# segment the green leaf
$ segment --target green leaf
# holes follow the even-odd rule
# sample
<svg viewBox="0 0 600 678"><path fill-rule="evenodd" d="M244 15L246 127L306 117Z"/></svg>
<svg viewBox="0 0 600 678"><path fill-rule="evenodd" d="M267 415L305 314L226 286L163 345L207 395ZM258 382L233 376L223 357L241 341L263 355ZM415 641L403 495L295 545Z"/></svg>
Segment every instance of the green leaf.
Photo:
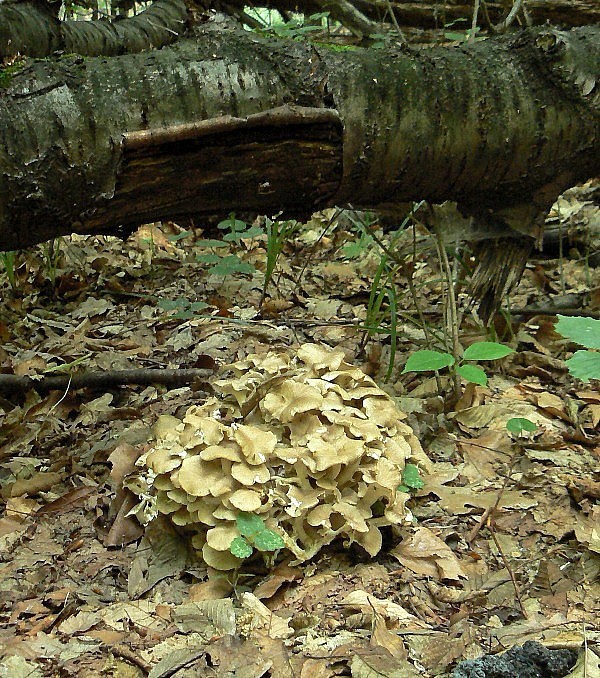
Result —
<svg viewBox="0 0 600 678"><path fill-rule="evenodd" d="M214 239L207 239L203 240L199 240L194 244L199 247L216 248L226 247L229 245L222 240Z"/></svg>
<svg viewBox="0 0 600 678"><path fill-rule="evenodd" d="M230 545L229 549L232 554L237 557L243 559L248 558L253 552L253 548L243 537L239 536L234 538Z"/></svg>
<svg viewBox="0 0 600 678"><path fill-rule="evenodd" d="M181 232L181 233L168 236L168 240L171 242L176 242L183 239L188 237L193 234L193 232L189 230L188 230Z"/></svg>
<svg viewBox="0 0 600 678"><path fill-rule="evenodd" d="M600 380L600 352L579 350L569 359L566 362L569 372L572 376L579 379L584 382L588 382L591 378Z"/></svg>
<svg viewBox="0 0 600 678"><path fill-rule="evenodd" d="M188 310L180 310L171 316L171 318L176 319L186 320L190 319L194 317L194 315L191 310L187 309Z"/></svg>
<svg viewBox="0 0 600 678"><path fill-rule="evenodd" d="M600 349L600 319L596 319L587 317L571 317L558 315L558 321L555 326L555 330L563 336L587 348Z"/></svg>
<svg viewBox="0 0 600 678"><path fill-rule="evenodd" d="M345 244L341 249L341 254L345 257L351 259L359 257L361 255L371 247L373 246L374 239L369 234L361 234L359 239Z"/></svg>
<svg viewBox="0 0 600 678"><path fill-rule="evenodd" d="M455 361L452 354L429 350L419 350L410 355L402 372L402 374L409 372L436 371L453 365Z"/></svg>
<svg viewBox="0 0 600 678"><path fill-rule="evenodd" d="M244 537L253 537L266 529L263 521L258 515L248 512L240 512L236 518L236 524L239 531Z"/></svg>
<svg viewBox="0 0 600 678"><path fill-rule="evenodd" d="M249 228L242 234L244 238L254 238L259 236L264 235L264 231L262 227L258 226L253 226Z"/></svg>
<svg viewBox="0 0 600 678"><path fill-rule="evenodd" d="M444 33L444 37L449 40L456 41L464 41L465 39L465 34L460 32L452 31L445 31Z"/></svg>
<svg viewBox="0 0 600 678"><path fill-rule="evenodd" d="M524 418L517 417L509 419L506 423L506 427L509 432L519 436L523 434L523 432L533 432L537 429L537 425L528 419Z"/></svg>
<svg viewBox="0 0 600 678"><path fill-rule="evenodd" d="M223 236L223 240L230 242L238 242L243 239L249 239L257 237L264 234L263 229L257 226L255 226L243 231L237 231L227 234Z"/></svg>
<svg viewBox="0 0 600 678"><path fill-rule="evenodd" d="M460 365L457 369L458 374L466 380L466 381L484 386L487 384L487 376L484 370L479 366L468 364Z"/></svg>
<svg viewBox="0 0 600 678"><path fill-rule="evenodd" d="M280 535L273 531L268 529L265 529L255 535L253 542L256 548L261 551L266 552L275 551L284 547L285 543Z"/></svg>
<svg viewBox="0 0 600 678"><path fill-rule="evenodd" d="M494 360L502 358L514 352L513 348L494 342L477 342L466 348L463 357L464 360Z"/></svg>
<svg viewBox="0 0 600 678"><path fill-rule="evenodd" d="M197 312L205 309L209 306L206 302L200 301L196 301L198 302L192 302L190 306L190 310L194 312Z"/></svg>
<svg viewBox="0 0 600 678"><path fill-rule="evenodd" d="M218 223L217 227L221 230L242 231L246 229L247 225L246 223L240 220L235 219L234 214L231 214L229 218Z"/></svg>
<svg viewBox="0 0 600 678"><path fill-rule="evenodd" d="M179 309L184 309L190 306L189 300L182 298L173 300L169 299L162 299L158 301L158 306L162 309L168 311Z"/></svg>
<svg viewBox="0 0 600 678"><path fill-rule="evenodd" d="M200 254L196 256L196 261L200 263L214 264L220 261L222 257L215 253L206 253L204 254Z"/></svg>
<svg viewBox="0 0 600 678"><path fill-rule="evenodd" d="M420 475L419 469L416 465L408 463L405 466L403 470L402 477L403 484L412 490L416 490L420 489L424 486L424 482Z"/></svg>
<svg viewBox="0 0 600 678"><path fill-rule="evenodd" d="M214 275L225 276L232 275L238 273L252 273L256 270L254 266L246 262L241 261L236 255L229 255L222 258L213 266L207 272Z"/></svg>
<svg viewBox="0 0 600 678"><path fill-rule="evenodd" d="M177 319L189 319L194 317L194 313L203 310L209 306L206 302L200 301L190 303L186 298L180 298L174 300L164 299L158 300L158 306L165 311L178 311L170 317Z"/></svg>

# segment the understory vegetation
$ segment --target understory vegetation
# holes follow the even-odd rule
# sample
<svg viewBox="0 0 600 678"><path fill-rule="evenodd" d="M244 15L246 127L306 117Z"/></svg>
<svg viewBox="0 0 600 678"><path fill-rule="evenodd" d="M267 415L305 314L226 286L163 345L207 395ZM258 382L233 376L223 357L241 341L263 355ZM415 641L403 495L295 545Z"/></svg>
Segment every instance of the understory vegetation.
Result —
<svg viewBox="0 0 600 678"><path fill-rule="evenodd" d="M414 2L367 0L291 3L271 0L269 9L237 3L114 0L0 1L0 248L0 425L0 677L80 676L354 678L591 678L600 674L600 182L597 178L599 57L594 45L600 15L592 2Z"/></svg>
<svg viewBox="0 0 600 678"><path fill-rule="evenodd" d="M598 599L597 484L599 401L597 386L598 319L562 315L557 326L554 309L584 299L597 310L600 280L585 246L563 244L563 257L532 259L520 285L488 328L479 321L468 293L472 257L468 246L441 244L410 213L383 232L375 215L328 209L305 224L261 218L249 224L233 215L205 234L188 224L158 223L143 227L125 243L113 238L72 236L25 252L3 254L2 372L17 375L65 375L64 390L2 392L2 487L6 513L1 520L6 567L2 570L3 616L12 612L14 638L33 649L49 623L55 627L45 664L74 673L90 662L98 672L132 661L125 648L134 647L137 666L151 667L195 638L200 645L213 636L207 655L226 665L224 640L236 628L232 594L251 625L244 633L244 656L260 658L266 643L274 654L285 647L293 666L300 667L307 653L342 666L346 656L329 657L328 642L352 648L352 666L402 667L409 677L415 652L429 676L449 671L456 659L485 652L489 642L504 648L529 638L568 646L563 634L594 628ZM135 461L155 437L157 420L174 426L212 397L215 379L205 377L182 386L124 386L101 390L68 388L68 380L76 373L162 367L204 370L260 359L302 345L331 347L383 389L414 434L430 463L407 463L396 484L404 505L402 523L382 528L382 549L374 560L346 536L323 546L309 562L289 564L289 533L270 527L270 514L237 508L225 546L241 565L206 578L206 567L169 513L148 523L144 536L121 489L122 478L135 471ZM598 218L592 204L574 194L554 208L551 221ZM275 397L280 379L243 404L245 425L257 420L251 410L270 393ZM3 665L35 668L32 660L12 655ZM288 675L287 660L275 659L276 675ZM586 346L588 379L576 359ZM242 388L221 372L220 388ZM109 642L116 651L108 659L102 649ZM451 268L439 259L444 246ZM369 643L376 648L373 656L363 653ZM384 504L372 514L383 517Z"/></svg>

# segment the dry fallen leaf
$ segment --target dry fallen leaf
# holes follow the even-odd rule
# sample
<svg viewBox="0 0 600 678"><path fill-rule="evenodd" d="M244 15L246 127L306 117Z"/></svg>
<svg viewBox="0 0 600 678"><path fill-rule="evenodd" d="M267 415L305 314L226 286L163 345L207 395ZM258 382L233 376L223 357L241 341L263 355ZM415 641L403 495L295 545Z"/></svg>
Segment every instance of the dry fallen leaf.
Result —
<svg viewBox="0 0 600 678"><path fill-rule="evenodd" d="M467 577L458 559L446 543L426 527L418 527L413 532L406 534L405 539L390 552L403 565L418 574L426 575L435 579L445 579L456 580Z"/></svg>

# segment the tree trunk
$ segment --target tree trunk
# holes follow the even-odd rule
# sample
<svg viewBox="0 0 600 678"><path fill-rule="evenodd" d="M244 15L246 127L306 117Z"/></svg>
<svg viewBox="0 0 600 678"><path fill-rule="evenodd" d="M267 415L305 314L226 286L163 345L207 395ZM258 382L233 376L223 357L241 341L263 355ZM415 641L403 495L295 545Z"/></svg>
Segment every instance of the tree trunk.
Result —
<svg viewBox="0 0 600 678"><path fill-rule="evenodd" d="M45 57L57 51L86 56L110 56L127 53L133 53L152 48L158 48L175 41L187 28L187 9L183 0L157 0L147 9L136 16L113 22L103 21L60 21L52 13L48 5L41 2L0 3L0 59L23 54L33 57Z"/></svg>
<svg viewBox="0 0 600 678"><path fill-rule="evenodd" d="M585 27L566 32L547 27L460 47L413 51L408 49L337 52L303 43L269 40L214 22L196 30L194 35L162 50L92 60L74 56L25 64L0 93L0 249L16 249L65 233L105 233L168 217L223 214L236 211L308 213L326 205L351 203L356 207L373 207L424 198L433 201L456 200L466 214L489 215L531 233L533 222L565 188L600 172L600 27Z"/></svg>
<svg viewBox="0 0 600 678"><path fill-rule="evenodd" d="M352 0L353 7L365 17L376 22L390 22L392 10L397 21L401 26L425 29L443 29L456 30L470 28L474 2L465 0L447 0L440 2L433 0ZM525 3L526 17L522 11L518 13L514 25L524 27L531 24L539 25L546 23L567 27L600 23L600 3L596 0L529 0ZM338 7L338 0L304 0L300 3L296 0L262 0L258 5L285 11L304 11L308 13L331 11L336 19L335 12ZM506 18L513 6L513 0L493 0L482 3L478 15L478 25L487 28L500 24ZM227 5L243 9L248 3L244 0L228 0Z"/></svg>
<svg viewBox="0 0 600 678"><path fill-rule="evenodd" d="M397 0L390 3L398 22L402 25L423 28L442 28L454 22L468 19L465 23L453 25L453 29L469 27L473 11L473 2L462 0L447 0L440 2L433 0ZM537 24L550 23L562 26L573 26L591 24L600 22L600 3L596 0L528 0L524 4L528 15L532 23ZM502 22L513 6L513 0L491 0L481 4L478 19L479 26L488 27ZM356 0L353 4L367 16L371 18L390 12L388 0ZM525 26L521 13L517 25Z"/></svg>

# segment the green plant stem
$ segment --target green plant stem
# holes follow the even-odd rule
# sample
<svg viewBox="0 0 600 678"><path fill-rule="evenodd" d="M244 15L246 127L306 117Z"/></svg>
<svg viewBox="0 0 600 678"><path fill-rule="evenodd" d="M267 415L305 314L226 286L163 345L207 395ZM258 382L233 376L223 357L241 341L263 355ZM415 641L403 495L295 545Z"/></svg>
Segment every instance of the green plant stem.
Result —
<svg viewBox="0 0 600 678"><path fill-rule="evenodd" d="M460 358L461 348L458 329L458 319L455 290L451 267L448 258L442 233L435 219L433 224L436 246L443 274L444 286L446 290L447 303L446 312L446 322L452 342L452 354L457 362ZM457 370L452 370L454 393L456 399L460 398L460 380Z"/></svg>
<svg viewBox="0 0 600 678"><path fill-rule="evenodd" d="M16 251L8 251L0 253L0 258L4 265L8 280L13 292L16 291L17 287L15 272L15 267Z"/></svg>
<svg viewBox="0 0 600 678"><path fill-rule="evenodd" d="M343 212L343 208L336 208L335 212L328 221L325 227L321 233L316 241L311 245L311 249L314 249L320 243L329 229ZM304 274L307 267L312 260L310 256L305 258L305 262L297 277L295 281L295 285L299 286L302 278Z"/></svg>
<svg viewBox="0 0 600 678"><path fill-rule="evenodd" d="M268 286L271 281L280 255L283 249L285 242L297 228L297 222L289 221L280 222L267 219L266 227L267 235L267 244L266 248L267 254L266 266L261 297L259 304L259 308L261 308L265 299Z"/></svg>
<svg viewBox="0 0 600 678"><path fill-rule="evenodd" d="M411 266L406 277L413 304L417 310L425 338L425 346L430 349L432 348L432 342L427 323L426 323L422 309L419 303L414 284L414 266ZM412 231L413 235L412 244L412 258L413 264L416 260L417 254L417 243L415 226L413 222L413 227ZM442 393L442 382L439 372L435 372L436 388L437 386L438 393ZM418 207L413 210L416 211Z"/></svg>
<svg viewBox="0 0 600 678"><path fill-rule="evenodd" d="M425 344L428 348L432 348L432 341L426 321L418 300L413 278L412 267L409 272L405 275L413 303L417 311L421 325L420 326L424 333L425 337ZM380 248L390 259L400 266L403 264L395 251L390 247L375 233L370 233L373 239ZM401 228L405 226L409 220L422 205L423 201L414 204L406 218L403 221ZM413 249L412 253L413 259L413 263L416 259L416 239L414 229L413 230Z"/></svg>
<svg viewBox="0 0 600 678"><path fill-rule="evenodd" d="M425 337L425 344L427 348L432 348L432 342L428 326L426 322L422 309L419 303L414 284L414 266L411 266L406 277L413 303L417 311ZM417 254L417 249L416 232L413 224L412 258L413 264L416 260ZM439 379L439 375L436 375L438 382L438 390L441 390L441 382ZM418 208L419 207L414 207L413 214Z"/></svg>

